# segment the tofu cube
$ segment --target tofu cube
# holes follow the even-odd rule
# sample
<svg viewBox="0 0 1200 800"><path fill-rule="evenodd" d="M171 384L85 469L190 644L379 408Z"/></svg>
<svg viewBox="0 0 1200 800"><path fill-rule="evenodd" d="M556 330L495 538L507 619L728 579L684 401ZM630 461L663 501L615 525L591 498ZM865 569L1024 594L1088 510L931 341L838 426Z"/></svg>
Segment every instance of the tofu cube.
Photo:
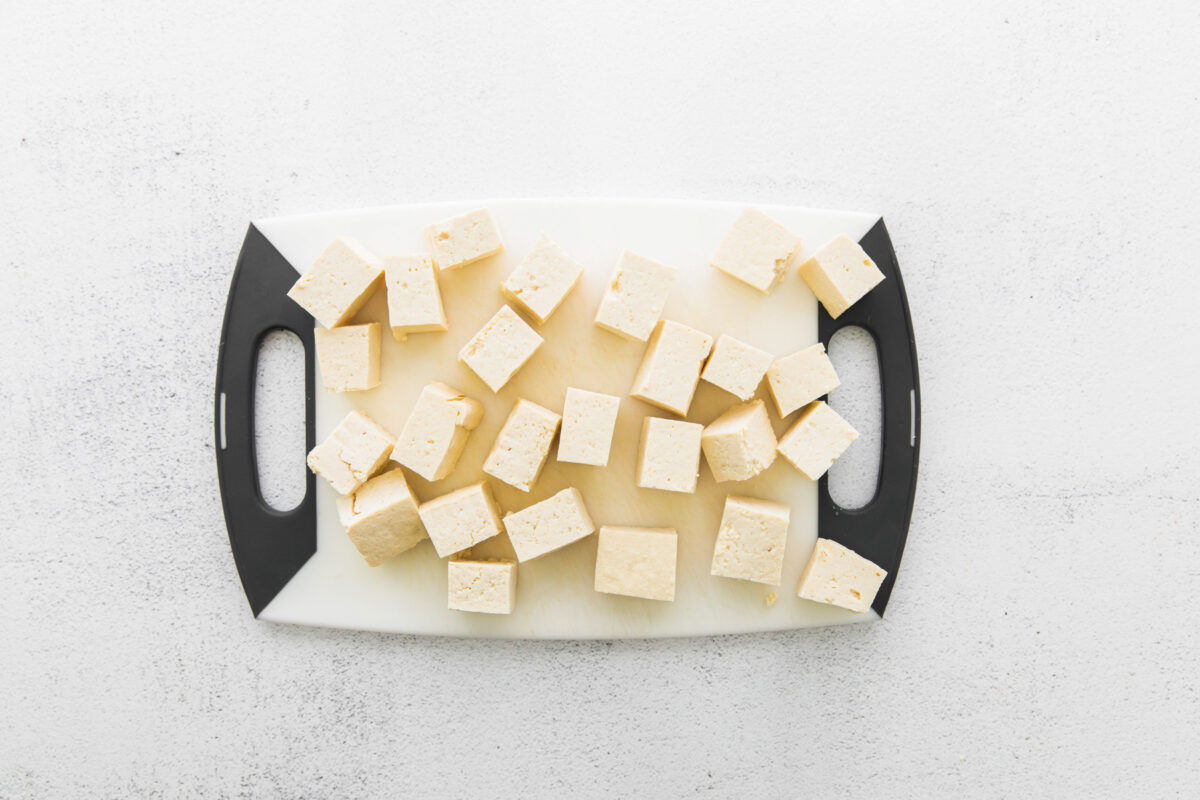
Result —
<svg viewBox="0 0 1200 800"><path fill-rule="evenodd" d="M661 601L674 601L675 595L677 548L677 532L671 528L644 528L603 526L600 531L597 551L594 587L597 592Z"/></svg>
<svg viewBox="0 0 1200 800"><path fill-rule="evenodd" d="M565 396L562 426L557 455L557 461L597 466L607 466L613 434L619 410L620 397L569 387Z"/></svg>
<svg viewBox="0 0 1200 800"><path fill-rule="evenodd" d="M347 238L336 238L326 249L307 272L301 276L288 292L288 296L304 308L324 327L332 328L345 324L360 310L380 283L383 272L382 263L358 241Z"/></svg>
<svg viewBox="0 0 1200 800"><path fill-rule="evenodd" d="M553 440L558 430L561 420L560 415L533 402L523 399L519 399L508 416L483 466L483 471L523 492L528 492L537 479L549 454Z"/></svg>
<svg viewBox="0 0 1200 800"><path fill-rule="evenodd" d="M797 596L804 599L845 608L853 612L862 613L869 609L887 573L875 564L833 540L818 538L812 555L802 574L798 585Z"/></svg>
<svg viewBox="0 0 1200 800"><path fill-rule="evenodd" d="M768 385L780 416L785 417L836 388L840 382L832 363L827 355L823 344L817 343L811 346L776 360L767 370Z"/></svg>
<svg viewBox="0 0 1200 800"><path fill-rule="evenodd" d="M433 258L439 270L456 269L501 252L504 248L496 223L487 209L479 209L427 226L424 231L433 252Z"/></svg>
<svg viewBox="0 0 1200 800"><path fill-rule="evenodd" d="M676 269L626 250L619 259L593 321L595 325L625 338L645 342L653 331L663 311Z"/></svg>
<svg viewBox="0 0 1200 800"><path fill-rule="evenodd" d="M801 238L756 208L745 208L739 215L711 259L711 266L765 294L772 292L785 275L791 259L800 246Z"/></svg>
<svg viewBox="0 0 1200 800"><path fill-rule="evenodd" d="M510 561L491 561L449 560L448 565L448 609L460 611L495 614L510 614L514 610L516 595L517 563Z"/></svg>
<svg viewBox="0 0 1200 800"><path fill-rule="evenodd" d="M498 392L529 359L545 340L506 304L491 318L459 352L458 359L470 368L494 392Z"/></svg>
<svg viewBox="0 0 1200 800"><path fill-rule="evenodd" d="M843 235L839 235L816 252L799 267L800 274L831 317L835 319L882 281L885 277L858 243Z"/></svg>
<svg viewBox="0 0 1200 800"><path fill-rule="evenodd" d="M643 421L636 473L636 483L640 487L687 493L695 493L699 469L703 426L695 423L648 416Z"/></svg>
<svg viewBox="0 0 1200 800"><path fill-rule="evenodd" d="M524 562L561 548L580 540L594 532L595 527L585 507L581 493L576 488L567 488L548 498L518 511L505 515L503 522L518 560Z"/></svg>
<svg viewBox="0 0 1200 800"><path fill-rule="evenodd" d="M323 476L340 495L351 493L380 470L386 462L393 449L394 437L385 429L361 411L355 410L346 415L329 436L307 455L307 464L314 473Z"/></svg>
<svg viewBox="0 0 1200 800"><path fill-rule="evenodd" d="M389 321L393 336L398 341L404 341L410 333L434 332L447 331L448 325L438 284L436 268L431 256L425 255L390 256L383 260L385 275Z"/></svg>
<svg viewBox="0 0 1200 800"><path fill-rule="evenodd" d="M331 329L318 328L313 332L323 387L327 390L340 392L369 390L379 385L380 377L381 327L377 321L368 324L343 326Z"/></svg>
<svg viewBox="0 0 1200 800"><path fill-rule="evenodd" d="M418 506L418 513L439 557L446 557L462 551L497 535L503 530L499 508L489 484L483 481L446 494Z"/></svg>
<svg viewBox="0 0 1200 800"><path fill-rule="evenodd" d="M686 416L705 361L711 351L713 340L711 336L680 323L664 319L656 327L634 380L630 394L634 397L682 416Z"/></svg>
<svg viewBox="0 0 1200 800"><path fill-rule="evenodd" d="M726 499L715 546L711 569L712 575L756 582L771 585L780 585L790 518L790 507L782 504L748 497L729 495Z"/></svg>
<svg viewBox="0 0 1200 800"><path fill-rule="evenodd" d="M835 411L822 401L816 401L805 408L792 426L778 442L778 452L801 473L813 481L819 479L858 436L857 431Z"/></svg>
<svg viewBox="0 0 1200 800"><path fill-rule="evenodd" d="M395 443L391 458L430 482L444 478L453 471L470 434L480 423L483 413L482 405L459 390L444 383L433 382L423 388Z"/></svg>
<svg viewBox="0 0 1200 800"><path fill-rule="evenodd" d="M701 438L704 455L717 482L746 480L756 476L771 466L775 459L777 442L763 400L756 400L729 409L706 427Z"/></svg>
<svg viewBox="0 0 1200 800"><path fill-rule="evenodd" d="M754 395L760 382L773 360L773 355L726 334L720 334L710 356L701 374L702 379L732 394L742 401L747 401Z"/></svg>
<svg viewBox="0 0 1200 800"><path fill-rule="evenodd" d="M583 271L583 266L571 259L563 249L543 234L533 248L501 285L502 294L532 317L539 325L543 324L559 306L577 283Z"/></svg>
<svg viewBox="0 0 1200 800"><path fill-rule="evenodd" d="M353 493L337 498L337 512L349 538L370 566L377 566L410 549L426 539L427 535L417 512L417 503L400 468L394 468L366 481Z"/></svg>

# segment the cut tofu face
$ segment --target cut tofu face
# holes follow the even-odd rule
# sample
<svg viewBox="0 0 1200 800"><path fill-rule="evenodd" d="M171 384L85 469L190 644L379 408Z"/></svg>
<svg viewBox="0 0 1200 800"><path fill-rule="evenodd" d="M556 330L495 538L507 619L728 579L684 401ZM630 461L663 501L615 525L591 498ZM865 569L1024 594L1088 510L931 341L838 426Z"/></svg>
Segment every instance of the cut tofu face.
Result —
<svg viewBox="0 0 1200 800"><path fill-rule="evenodd" d="M594 532L595 527L584 505L581 493L572 487L561 491L549 498L518 511L505 515L503 523L518 560L524 562L552 552L582 539Z"/></svg>
<svg viewBox="0 0 1200 800"><path fill-rule="evenodd" d="M739 215L711 259L711 266L752 287L765 294L773 291L785 275L792 258L800 246L800 238L759 210L747 207Z"/></svg>
<svg viewBox="0 0 1200 800"><path fill-rule="evenodd" d="M636 482L639 487L694 494L698 476L703 426L693 423L648 416L643 422L636 473Z"/></svg>
<svg viewBox="0 0 1200 800"><path fill-rule="evenodd" d="M839 235L817 251L799 267L799 273L832 318L836 319L882 281L884 276L860 245L844 235Z"/></svg>
<svg viewBox="0 0 1200 800"><path fill-rule="evenodd" d="M381 282L383 273L381 261L356 240L340 237L330 244L307 272L302 275L288 292L288 296L304 308L324 327L332 328L345 324L358 312Z"/></svg>
<svg viewBox="0 0 1200 800"><path fill-rule="evenodd" d="M494 614L511 614L515 606L517 569L516 563L509 561L476 561L451 559L448 563L448 608L457 611Z"/></svg>
<svg viewBox="0 0 1200 800"><path fill-rule="evenodd" d="M827 355L823 344L818 343L772 362L767 372L768 385L780 416L785 417L835 389L840 382L832 363Z"/></svg>
<svg viewBox="0 0 1200 800"><path fill-rule="evenodd" d="M532 250L502 284L501 291L512 302L524 311L540 325L544 323L558 307L577 283L583 271L583 266L570 258L564 250L543 234Z"/></svg>
<svg viewBox="0 0 1200 800"><path fill-rule="evenodd" d="M487 209L479 209L427 226L425 230L426 237L433 252L433 258L439 270L456 269L497 254L504 248L497 225Z"/></svg>
<svg viewBox="0 0 1200 800"><path fill-rule="evenodd" d="M675 530L668 528L642 528L605 526L600 531L597 551L594 589L599 592L660 601L673 601L675 597L676 569L678 537Z"/></svg>
<svg viewBox="0 0 1200 800"><path fill-rule="evenodd" d="M533 355L543 342L543 338L506 305L501 308L459 352L459 360L471 369L494 392L498 392Z"/></svg>
<svg viewBox="0 0 1200 800"><path fill-rule="evenodd" d="M366 481L354 493L337 498L337 508L340 520L349 538L370 566L377 566L406 551L428 538L417 512L417 503L407 484L401 469L394 468Z"/></svg>
<svg viewBox="0 0 1200 800"><path fill-rule="evenodd" d="M875 564L840 544L827 539L818 538L814 551L800 578L796 596L804 599L845 608L856 613L862 613L870 608L887 573Z"/></svg>
<svg viewBox="0 0 1200 800"><path fill-rule="evenodd" d="M805 408L793 425L779 441L778 452L799 471L811 480L818 480L858 436L857 431L835 411L822 401L816 401Z"/></svg>
<svg viewBox="0 0 1200 800"><path fill-rule="evenodd" d="M705 458L717 482L746 480L759 474L771 466L775 459L777 442L763 400L756 400L732 408L724 413L705 428L702 435L702 446Z"/></svg>
<svg viewBox="0 0 1200 800"><path fill-rule="evenodd" d="M714 550L711 575L751 581L771 585L780 585L790 518L790 509L787 505L753 498L730 495L726 500Z"/></svg>
<svg viewBox="0 0 1200 800"><path fill-rule="evenodd" d="M472 430L480 423L483 413L482 405L459 390L440 382L434 382L423 388L402 430L391 455L392 459L429 481L441 480L452 472Z"/></svg>
<svg viewBox="0 0 1200 800"><path fill-rule="evenodd" d="M314 332L318 363L323 385L326 390L340 392L369 390L379 385L380 377L381 325L374 322L369 324L343 326L331 329L317 328Z"/></svg>
<svg viewBox="0 0 1200 800"><path fill-rule="evenodd" d="M561 432L557 456L558 461L604 467L608 463L612 439L620 404L620 397L569 387L566 392Z"/></svg>
<svg viewBox="0 0 1200 800"><path fill-rule="evenodd" d="M338 494L349 494L374 475L383 467L392 451L394 439L389 432L365 414L357 410L349 413L328 437L308 454L307 463L313 472L324 477Z"/></svg>
<svg viewBox="0 0 1200 800"><path fill-rule="evenodd" d="M444 558L467 549L500 533L503 528L500 518L500 511L489 484L484 481L444 495L420 505L417 511L439 557Z"/></svg>
<svg viewBox="0 0 1200 800"><path fill-rule="evenodd" d="M740 400L746 401L752 398L773 360L771 354L726 334L721 333L701 374L702 379L732 394Z"/></svg>
<svg viewBox="0 0 1200 800"><path fill-rule="evenodd" d="M669 320L664 320L659 323L651 337L630 391L631 396L681 416L687 415L705 362L712 348L713 340L711 336L683 324Z"/></svg>
<svg viewBox="0 0 1200 800"><path fill-rule="evenodd" d="M404 341L409 333L442 332L448 328L433 258L426 255L388 257L384 259L384 265L389 321L393 336L398 341Z"/></svg>
<svg viewBox="0 0 1200 800"><path fill-rule="evenodd" d="M536 481L548 456L562 418L556 413L530 401L519 399L504 424L483 466L483 471L521 491L528 492Z"/></svg>
<svg viewBox="0 0 1200 800"><path fill-rule="evenodd" d="M595 325L627 339L645 341L649 338L662 314L676 269L625 250L619 259L597 311Z"/></svg>

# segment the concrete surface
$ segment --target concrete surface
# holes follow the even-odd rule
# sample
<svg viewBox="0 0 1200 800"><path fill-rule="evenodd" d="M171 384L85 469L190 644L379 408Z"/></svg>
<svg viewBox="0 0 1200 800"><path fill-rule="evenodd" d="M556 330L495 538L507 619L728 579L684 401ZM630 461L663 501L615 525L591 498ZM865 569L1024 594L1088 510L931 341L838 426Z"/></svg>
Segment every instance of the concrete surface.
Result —
<svg viewBox="0 0 1200 800"><path fill-rule="evenodd" d="M792 4L494 3L0 3L0 412L7 424L0 534L0 797L561 796L1194 797L1200 760L1197 377L1200 228L1196 208L1200 12L1193 3ZM925 410L922 474L906 560L884 623L808 633L662 642L541 644L428 640L269 626L251 620L233 571L215 487L210 401L223 296L249 217L394 202L503 195L620 195L753 200L884 211L897 243L917 327Z"/></svg>

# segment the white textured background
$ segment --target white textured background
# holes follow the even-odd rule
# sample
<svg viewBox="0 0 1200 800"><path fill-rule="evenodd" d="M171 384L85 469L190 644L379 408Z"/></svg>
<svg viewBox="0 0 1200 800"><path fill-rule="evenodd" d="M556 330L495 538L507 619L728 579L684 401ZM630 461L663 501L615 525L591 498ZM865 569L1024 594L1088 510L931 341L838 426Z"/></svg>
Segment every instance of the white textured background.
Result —
<svg viewBox="0 0 1200 800"><path fill-rule="evenodd" d="M0 10L0 408L6 445L0 474L0 796L568 796L576 796L1195 797L1200 766L1198 457L1200 12L1192 2L937 3L642 3L326 3L2 2ZM923 469L905 562L884 623L805 633L685 641L539 644L430 640L268 626L251 620L233 568L216 491L210 408L223 299L247 220L256 216L431 199L546 195L619 195L748 200L884 211L900 255L916 327L924 396Z"/></svg>

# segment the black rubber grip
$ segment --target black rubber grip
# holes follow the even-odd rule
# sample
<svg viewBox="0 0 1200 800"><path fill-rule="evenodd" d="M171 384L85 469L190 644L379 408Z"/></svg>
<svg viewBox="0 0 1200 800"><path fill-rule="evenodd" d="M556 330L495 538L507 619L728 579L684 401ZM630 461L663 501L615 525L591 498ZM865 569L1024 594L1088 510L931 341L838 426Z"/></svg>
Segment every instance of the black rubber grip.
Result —
<svg viewBox="0 0 1200 800"><path fill-rule="evenodd" d="M254 225L249 226L230 286L219 351L214 412L218 477L232 553L252 612L257 616L317 550L315 477L307 468L304 500L295 508L284 513L273 509L263 499L258 481L254 437L254 398L258 350L265 334L282 328L297 335L305 351L305 422L306 452L315 445L314 324L311 316L285 294L298 278L297 272Z"/></svg>
<svg viewBox="0 0 1200 800"><path fill-rule="evenodd" d="M870 333L877 346L882 398L882 447L878 481L873 499L861 508L852 510L840 508L829 494L828 473L820 479L818 528L819 536L836 541L884 568L889 573L871 607L882 616L898 573L910 521L917 478L920 437L920 395L915 340L904 288L893 246L882 218L859 242L884 275L886 279L837 319L832 319L822 306L819 310L819 339L828 348L831 337L845 326L860 326Z"/></svg>

